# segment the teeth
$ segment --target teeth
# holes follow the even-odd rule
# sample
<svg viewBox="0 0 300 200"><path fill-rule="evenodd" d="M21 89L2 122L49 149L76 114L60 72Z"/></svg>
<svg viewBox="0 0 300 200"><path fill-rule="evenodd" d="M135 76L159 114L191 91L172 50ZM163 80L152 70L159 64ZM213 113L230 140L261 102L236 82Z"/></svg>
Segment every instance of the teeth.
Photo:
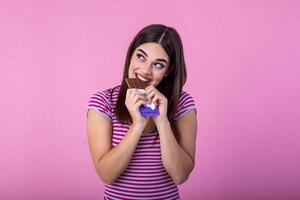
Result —
<svg viewBox="0 0 300 200"><path fill-rule="evenodd" d="M149 80L142 77L137 74L137 78L138 78L143 81L148 82Z"/></svg>

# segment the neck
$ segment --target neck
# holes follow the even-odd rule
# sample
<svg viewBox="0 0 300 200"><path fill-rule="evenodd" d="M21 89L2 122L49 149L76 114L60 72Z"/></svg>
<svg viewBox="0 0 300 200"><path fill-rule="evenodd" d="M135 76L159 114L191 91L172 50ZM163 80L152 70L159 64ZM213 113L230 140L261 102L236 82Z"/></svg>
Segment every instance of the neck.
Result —
<svg viewBox="0 0 300 200"><path fill-rule="evenodd" d="M151 118L147 124L144 130L145 133L147 133L153 130L155 126L155 124L152 118Z"/></svg>

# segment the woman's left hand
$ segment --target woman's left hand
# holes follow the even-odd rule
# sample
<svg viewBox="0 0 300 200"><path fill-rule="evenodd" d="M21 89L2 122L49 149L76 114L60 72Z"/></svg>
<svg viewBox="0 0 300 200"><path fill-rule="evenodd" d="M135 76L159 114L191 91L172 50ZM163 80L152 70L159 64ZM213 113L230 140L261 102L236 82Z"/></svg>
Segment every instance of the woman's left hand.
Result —
<svg viewBox="0 0 300 200"><path fill-rule="evenodd" d="M167 114L168 105L168 101L166 97L159 91L153 86L151 85L146 88L145 89L145 93L150 102L152 102L158 107L160 114L159 116L153 117L155 124L162 122L168 119Z"/></svg>

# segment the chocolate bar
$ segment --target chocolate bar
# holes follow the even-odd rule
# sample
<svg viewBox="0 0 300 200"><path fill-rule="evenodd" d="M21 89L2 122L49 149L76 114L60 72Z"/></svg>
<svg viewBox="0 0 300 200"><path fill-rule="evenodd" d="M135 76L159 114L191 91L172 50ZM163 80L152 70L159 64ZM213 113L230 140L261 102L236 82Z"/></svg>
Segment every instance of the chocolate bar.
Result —
<svg viewBox="0 0 300 200"><path fill-rule="evenodd" d="M145 89L148 85L143 81L137 78L126 78L125 80L126 82L128 87L130 88Z"/></svg>
<svg viewBox="0 0 300 200"><path fill-rule="evenodd" d="M160 114L159 111L158 107L152 102L152 103L145 105L147 106L142 105L139 109L140 112L142 116L146 117L147 116L158 116ZM145 93L145 90L144 90L148 85L144 82L141 80L137 78L126 78L125 80L129 88L136 88L143 93Z"/></svg>

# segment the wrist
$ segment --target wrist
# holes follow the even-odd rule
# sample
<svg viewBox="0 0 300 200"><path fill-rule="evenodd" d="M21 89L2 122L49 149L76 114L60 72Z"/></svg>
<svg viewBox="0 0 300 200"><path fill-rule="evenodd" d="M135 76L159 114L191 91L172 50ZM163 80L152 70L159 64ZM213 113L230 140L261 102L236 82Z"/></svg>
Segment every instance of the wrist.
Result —
<svg viewBox="0 0 300 200"><path fill-rule="evenodd" d="M144 129L144 127L138 123L133 123L130 128L131 128L131 130L135 132L142 133Z"/></svg>
<svg viewBox="0 0 300 200"><path fill-rule="evenodd" d="M164 118L160 119L157 119L156 122L156 126L158 130L163 129L165 129L168 125L169 127L170 123L168 119L169 118Z"/></svg>

